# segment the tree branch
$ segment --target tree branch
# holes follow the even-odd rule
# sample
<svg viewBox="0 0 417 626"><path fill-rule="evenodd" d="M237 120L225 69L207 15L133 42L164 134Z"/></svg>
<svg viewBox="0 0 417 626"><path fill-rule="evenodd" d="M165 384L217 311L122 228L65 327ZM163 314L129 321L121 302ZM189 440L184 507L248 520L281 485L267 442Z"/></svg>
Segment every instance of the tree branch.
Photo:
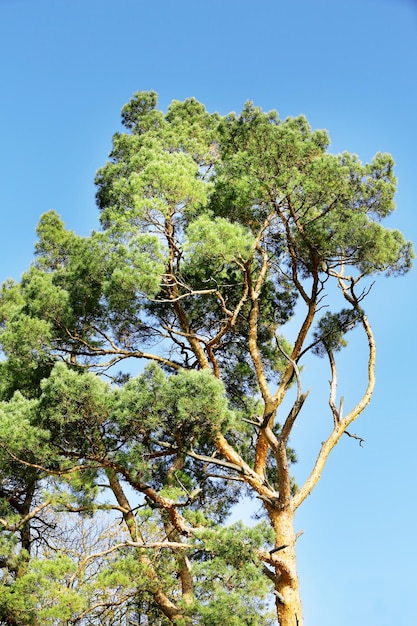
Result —
<svg viewBox="0 0 417 626"><path fill-rule="evenodd" d="M346 430L345 431L344 435L345 434L352 438L353 438L359 441L359 444L362 448L365 441L364 439L360 437L356 434L352 434Z"/></svg>
<svg viewBox="0 0 417 626"><path fill-rule="evenodd" d="M361 321L367 337L368 345L368 378L367 387L361 399L353 409L349 412L347 416L339 421L326 441L323 443L312 472L302 488L294 496L292 501L294 510L298 508L302 503L310 494L319 480L328 457L332 450L339 441L343 434L349 426L363 411L370 402L375 386L375 371L376 349L375 342L372 329L366 316L362 312ZM353 303L358 306L357 302L353 298Z"/></svg>
<svg viewBox="0 0 417 626"><path fill-rule="evenodd" d="M4 519L0 518L0 523L5 529L9 531L14 532L20 528L33 518L37 516L40 512L51 504L51 500L48 499L44 502L36 507L29 513L21 518L18 522L14 524L10 524Z"/></svg>

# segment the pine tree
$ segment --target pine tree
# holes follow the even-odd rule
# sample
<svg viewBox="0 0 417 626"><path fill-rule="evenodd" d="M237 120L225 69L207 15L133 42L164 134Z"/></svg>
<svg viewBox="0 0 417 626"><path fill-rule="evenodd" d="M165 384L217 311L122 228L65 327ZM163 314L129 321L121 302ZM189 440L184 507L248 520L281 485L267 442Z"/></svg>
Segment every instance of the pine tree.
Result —
<svg viewBox="0 0 417 626"><path fill-rule="evenodd" d="M412 248L400 232L383 227L381 221L393 212L396 183L391 155L379 154L367 165L351 154L332 155L326 131L313 131L304 117L284 119L247 103L240 115L210 114L197 100L173 101L166 113L158 110L155 92L140 92L121 111L126 132L115 134L110 158L96 176L101 229L85 238L67 230L55 211L41 216L34 262L19 282L4 283L0 301L0 342L5 358L0 365L1 531L0 624L95 624L260 625L301 626L303 620L296 561L295 512L316 485L330 452L370 401L374 389L375 341L363 304L377 274L403 274L411 268ZM328 359L330 373L329 434L304 485L296 486L290 470L296 456L289 439L300 412L309 408L300 370L308 353ZM346 346L346 334L354 328L362 331L368 352L366 390L351 408L336 397L337 353ZM244 497L258 498L261 520L253 527L226 524L231 508ZM280 424L277 412L285 401L292 406ZM286 323L297 329L293 343L286 338ZM327 293L332 307L323 312L322 303ZM276 619L270 614L271 598L276 602Z"/></svg>

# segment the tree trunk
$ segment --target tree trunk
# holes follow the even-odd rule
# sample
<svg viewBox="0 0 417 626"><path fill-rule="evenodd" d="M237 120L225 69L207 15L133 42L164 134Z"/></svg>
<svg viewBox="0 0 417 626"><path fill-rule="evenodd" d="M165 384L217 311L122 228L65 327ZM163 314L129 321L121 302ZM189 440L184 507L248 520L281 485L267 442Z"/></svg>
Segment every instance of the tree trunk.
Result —
<svg viewBox="0 0 417 626"><path fill-rule="evenodd" d="M270 509L269 513L275 532L275 550L272 551L271 555L276 574L275 590L278 621L280 626L303 626L304 623L303 618L298 576L296 566L296 536L294 532L294 512L290 506L282 510Z"/></svg>

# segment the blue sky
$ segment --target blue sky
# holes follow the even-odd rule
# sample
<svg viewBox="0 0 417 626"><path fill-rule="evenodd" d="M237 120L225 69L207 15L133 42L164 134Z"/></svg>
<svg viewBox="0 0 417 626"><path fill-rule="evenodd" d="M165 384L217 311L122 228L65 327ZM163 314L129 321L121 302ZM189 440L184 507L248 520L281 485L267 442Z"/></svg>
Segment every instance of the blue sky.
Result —
<svg viewBox="0 0 417 626"><path fill-rule="evenodd" d="M211 111L239 111L248 98L265 109L276 108L282 117L304 113L313 127L329 130L332 152L350 151L367 161L379 150L394 155L398 180L397 210L388 224L403 231L408 238L417 242L416 200L417 90L417 2L410 0L215 0L204 2L185 0L0 0L0 211L0 279L18 278L31 261L39 215L52 208L60 213L68 227L85 236L98 225L93 182L95 172L106 160L113 132L119 129L120 109L136 90L153 89L159 93L162 109L172 100L195 96ZM378 348L377 389L372 404L351 430L367 440L363 448L346 436L330 460L320 484L298 515L297 527L306 531L297 544L306 626L407 626L415 622L416 542L417 511L415 481L417 466L415 444L417 437L415 392L417 339L415 331L417 271L401 279L378 279L369 297L367 311L375 331ZM326 406L328 372L318 365L305 369L306 386L314 388L293 441L301 459L296 473L300 481L305 477L331 422ZM361 390L359 379L361 347L355 334L343 359L339 393L353 399Z"/></svg>

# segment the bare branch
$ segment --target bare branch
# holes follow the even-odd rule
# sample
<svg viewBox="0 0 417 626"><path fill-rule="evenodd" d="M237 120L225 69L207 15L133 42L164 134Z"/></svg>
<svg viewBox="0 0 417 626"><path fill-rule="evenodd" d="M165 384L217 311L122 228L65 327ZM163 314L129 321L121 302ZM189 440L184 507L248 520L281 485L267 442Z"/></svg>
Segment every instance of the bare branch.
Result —
<svg viewBox="0 0 417 626"><path fill-rule="evenodd" d="M0 523L6 530L14 532L23 526L29 521L33 518L37 516L40 512L46 508L51 504L51 500L47 500L36 507L29 513L21 518L18 522L14 524L10 524L5 520L0 518Z"/></svg>
<svg viewBox="0 0 417 626"><path fill-rule="evenodd" d="M327 440L323 443L312 472L300 491L295 494L293 498L293 506L294 510L298 508L304 500L308 497L319 480L328 457L332 450L339 441L343 434L349 426L363 411L370 402L375 386L375 370L376 348L372 329L366 316L362 313L361 321L367 337L368 345L368 380L367 387L361 399L345 418L341 419L335 427ZM348 295L348 299L351 298L352 303L358 306L357 301L354 297L351 297L352 291Z"/></svg>
<svg viewBox="0 0 417 626"><path fill-rule="evenodd" d="M297 383L297 397L291 410L284 423L281 433L281 439L285 442L287 442L294 423L300 412L305 401L309 394L309 391L302 393L301 388L301 378L299 369L296 362L288 355L285 352L280 345L277 336L276 338L277 346L284 357L288 360L292 367L296 377Z"/></svg>
<svg viewBox="0 0 417 626"><path fill-rule="evenodd" d="M167 539L163 541L159 541L143 543L142 542L126 541L118 543L107 549L95 553L91 553L82 560L82 567L92 560L101 558L121 549L127 547L138 549L166 549L166 548L178 550L185 550L195 548L195 545L188 543L168 541Z"/></svg>
<svg viewBox="0 0 417 626"><path fill-rule="evenodd" d="M228 461L241 467L247 483L253 487L260 497L272 502L278 501L278 492L267 487L266 482L262 476L261 476L244 461L232 446L227 441L223 434L218 432L215 436L215 441L217 448L224 458L226 458Z"/></svg>
<svg viewBox="0 0 417 626"><path fill-rule="evenodd" d="M336 398L337 382L337 373L336 364L332 350L326 347L326 349L330 365L331 372L330 389L329 401L329 405L332 411L334 423L335 427L340 421L341 417L341 413L337 408L335 402Z"/></svg>
<svg viewBox="0 0 417 626"><path fill-rule="evenodd" d="M8 456L18 463L31 468L37 469L50 475L63 476L80 471L95 469L99 469L101 465L94 466L90 465L79 465L64 469L58 470L52 469L42 465L36 463L32 463L25 460L19 457L10 451L4 444L0 443L0 448L4 450Z"/></svg>
<svg viewBox="0 0 417 626"><path fill-rule="evenodd" d="M364 439L360 437L356 434L352 434L346 430L345 431L344 435L345 434L352 438L353 438L359 441L359 444L362 448L365 441Z"/></svg>

